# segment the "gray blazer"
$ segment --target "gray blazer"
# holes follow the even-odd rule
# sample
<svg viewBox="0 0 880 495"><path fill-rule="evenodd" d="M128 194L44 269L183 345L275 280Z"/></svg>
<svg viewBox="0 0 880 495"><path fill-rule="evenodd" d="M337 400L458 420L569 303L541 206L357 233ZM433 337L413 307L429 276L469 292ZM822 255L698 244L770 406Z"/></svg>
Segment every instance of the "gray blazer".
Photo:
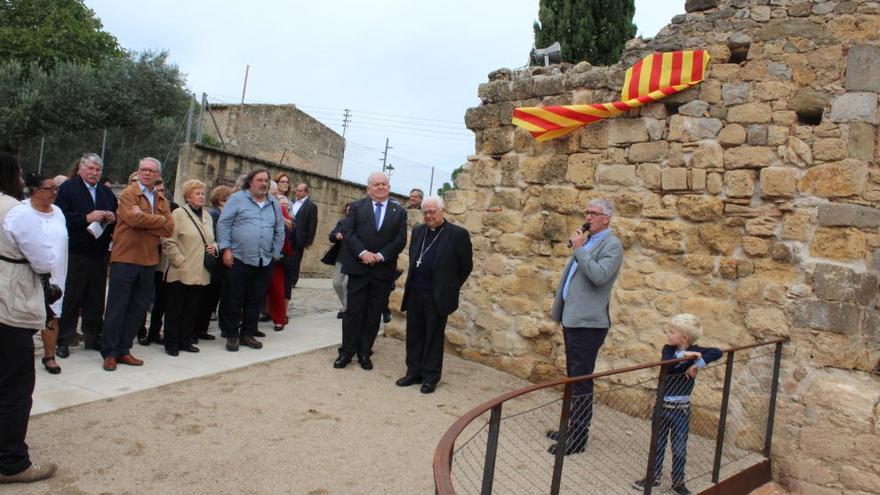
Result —
<svg viewBox="0 0 880 495"><path fill-rule="evenodd" d="M569 328L610 328L609 302L612 288L621 267L623 256L622 243L610 232L588 251L581 249L575 250L574 254L563 270L551 311L552 319ZM567 300L563 301L562 293L565 281L575 259L578 265L569 287Z"/></svg>

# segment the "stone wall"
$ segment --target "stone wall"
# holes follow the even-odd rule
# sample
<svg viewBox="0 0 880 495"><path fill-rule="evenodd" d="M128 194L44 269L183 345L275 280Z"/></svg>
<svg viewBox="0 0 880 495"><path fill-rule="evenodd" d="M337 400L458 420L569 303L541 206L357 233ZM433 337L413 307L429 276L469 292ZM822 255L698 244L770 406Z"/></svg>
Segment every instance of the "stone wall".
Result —
<svg viewBox="0 0 880 495"><path fill-rule="evenodd" d="M257 158L221 150L205 145L183 146L180 152L176 183L181 186L188 179L198 179L206 183L209 190L219 184L232 185L237 177L259 167L268 169L272 176L282 171L290 175L293 183L304 182L309 183L311 192L310 197L318 206L318 226L314 244L305 254L301 268L303 276L315 276L328 277L332 275L332 267L320 263L320 257L330 245L328 235L342 215L343 204L365 197L366 186L332 177L328 177ZM181 187L176 187L175 200L180 204L183 200ZM393 198L404 204L404 196L392 195Z"/></svg>
<svg viewBox="0 0 880 495"><path fill-rule="evenodd" d="M228 149L235 152L289 165L295 168L331 177L340 177L344 150L344 138L293 105L267 105L263 104L229 105L211 105L211 111ZM218 138L216 129L209 114L204 125L205 133Z"/></svg>
<svg viewBox="0 0 880 495"><path fill-rule="evenodd" d="M664 320L678 312L692 312L704 317L705 343L725 347L787 335L773 447L775 476L799 494L880 493L880 312L878 308L878 271L880 264L880 148L877 133L880 80L880 2L870 1L766 0L687 0L687 14L675 17L653 40L630 40L620 65L592 68L588 63L492 72L478 91L482 104L465 112L466 125L476 133L476 150L446 200L451 219L465 226L474 236L475 271L464 288L461 309L449 318L447 350L535 381L550 379L565 372L561 330L547 317L560 272L570 255L567 236L582 223L586 202L593 198L610 198L617 210L611 225L625 247L625 262L612 297L612 329L600 355L598 369L606 370L658 359ZM713 58L706 81L696 88L550 142L539 143L510 123L513 107L604 102L618 100L625 69L650 52L708 48ZM396 320L386 331L402 335L403 323Z"/></svg>

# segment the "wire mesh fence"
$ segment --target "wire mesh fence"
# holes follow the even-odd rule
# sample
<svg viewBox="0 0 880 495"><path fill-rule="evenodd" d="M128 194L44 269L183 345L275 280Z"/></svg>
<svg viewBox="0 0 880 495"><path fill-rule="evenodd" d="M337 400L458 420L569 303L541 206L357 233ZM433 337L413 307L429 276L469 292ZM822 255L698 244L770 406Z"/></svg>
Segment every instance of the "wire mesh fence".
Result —
<svg viewBox="0 0 880 495"><path fill-rule="evenodd" d="M765 460L768 420L771 415L774 375L775 346L770 345L723 354L722 358L698 370L695 377L687 376L690 361L677 366L667 365L665 372L658 366L595 378L593 394L572 395L567 422L562 419L566 401L560 387L539 390L499 403L497 433L493 435L490 409L484 412L459 433L451 456L451 481L456 494L493 493L516 494L553 493L555 467L558 472L558 493L599 494L670 493L674 487L686 487L694 494ZM729 389L725 395L725 375L731 371ZM565 443L560 438L560 427L565 425ZM651 460L652 436L657 446ZM560 447L566 455L555 455Z"/></svg>

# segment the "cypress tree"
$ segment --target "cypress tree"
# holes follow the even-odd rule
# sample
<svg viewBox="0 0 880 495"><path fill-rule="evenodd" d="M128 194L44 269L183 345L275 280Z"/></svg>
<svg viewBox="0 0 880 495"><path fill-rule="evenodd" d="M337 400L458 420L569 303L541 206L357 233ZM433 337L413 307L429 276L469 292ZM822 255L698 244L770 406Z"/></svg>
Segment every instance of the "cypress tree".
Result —
<svg viewBox="0 0 880 495"><path fill-rule="evenodd" d="M562 57L565 62L577 63L585 60L595 65L610 65L619 61L625 43L636 35L636 26L632 21L635 11L634 0L539 0L539 20L533 24L536 47L543 48L557 41L562 45Z"/></svg>

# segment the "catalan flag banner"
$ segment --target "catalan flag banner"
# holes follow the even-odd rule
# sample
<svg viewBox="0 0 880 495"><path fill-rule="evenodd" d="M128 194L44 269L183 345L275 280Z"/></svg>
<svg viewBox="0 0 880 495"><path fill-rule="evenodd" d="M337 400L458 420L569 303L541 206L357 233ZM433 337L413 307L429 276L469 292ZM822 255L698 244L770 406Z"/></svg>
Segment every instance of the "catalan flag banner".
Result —
<svg viewBox="0 0 880 495"><path fill-rule="evenodd" d="M545 141L566 135L586 125L604 119L616 116L629 110L679 92L703 81L710 58L708 52L700 50L657 53L647 56L627 70L620 101L582 105L551 106L541 107L522 107L514 109L512 123L529 131L537 141Z"/></svg>

